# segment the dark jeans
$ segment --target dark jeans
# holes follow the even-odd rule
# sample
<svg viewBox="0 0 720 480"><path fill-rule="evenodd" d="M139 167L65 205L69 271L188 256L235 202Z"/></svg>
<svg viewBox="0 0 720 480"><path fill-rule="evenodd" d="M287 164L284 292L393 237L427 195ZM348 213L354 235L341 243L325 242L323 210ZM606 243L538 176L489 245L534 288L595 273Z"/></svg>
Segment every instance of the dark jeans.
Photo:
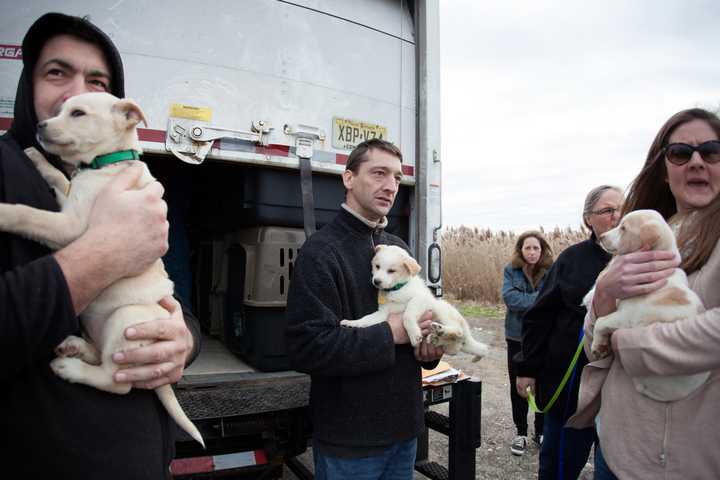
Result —
<svg viewBox="0 0 720 480"><path fill-rule="evenodd" d="M580 430L562 427L566 420L559 416L547 414L544 421L544 438L540 451L538 480L576 480L583 468L587 462L592 445L598 441L594 427ZM563 466L561 477L560 468L561 462Z"/></svg>
<svg viewBox="0 0 720 480"><path fill-rule="evenodd" d="M526 436L528 432L528 425L527 421L528 411L528 405L527 400L522 397L517 393L516 386L516 380L517 376L512 359L515 355L521 351L521 342L508 339L506 339L507 345L507 351L508 367L510 386L510 395L513 421L516 427L518 435ZM538 436L543 433L543 414L535 413L535 426L534 435Z"/></svg>
<svg viewBox="0 0 720 480"><path fill-rule="evenodd" d="M315 470L314 475L315 480L412 480L417 448L417 438L394 444L389 447L381 454L362 458L340 458L327 455L320 450L313 450Z"/></svg>
<svg viewBox="0 0 720 480"><path fill-rule="evenodd" d="M602 454L600 446L598 441L595 447L595 473L594 480L618 480L617 478L607 465Z"/></svg>

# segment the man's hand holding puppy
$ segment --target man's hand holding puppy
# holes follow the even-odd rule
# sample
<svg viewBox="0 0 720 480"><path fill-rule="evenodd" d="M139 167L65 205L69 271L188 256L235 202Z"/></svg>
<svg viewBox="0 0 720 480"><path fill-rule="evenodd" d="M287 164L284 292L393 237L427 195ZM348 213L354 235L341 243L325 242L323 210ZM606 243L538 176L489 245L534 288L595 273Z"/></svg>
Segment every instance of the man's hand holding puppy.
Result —
<svg viewBox="0 0 720 480"><path fill-rule="evenodd" d="M419 324L423 337L423 341L415 347L415 358L421 362L429 362L440 359L444 353L443 349L429 344L426 340L427 335L430 333L433 316L431 311L426 311L419 320ZM403 325L403 320L401 312L394 314L390 314L387 321L390 326L393 336L394 344L405 344L410 342L408 335Z"/></svg>
<svg viewBox="0 0 720 480"><path fill-rule="evenodd" d="M120 365L138 365L118 371L115 375L115 380L119 382L133 382L133 388L153 389L165 384L178 382L182 376L185 364L192 352L194 345L193 338L186 325L179 303L173 297L166 297L159 303L171 313L170 318L141 323L127 329L124 334L128 340L146 339L155 342L150 345L123 352L116 352L113 356L113 361Z"/></svg>
<svg viewBox="0 0 720 480"><path fill-rule="evenodd" d="M140 274L168 250L168 223L166 218L167 206L162 197L164 191L160 182L152 182L140 190L135 187L143 171L141 167L132 165L128 167L104 188L93 206L87 231L73 243L54 254L66 278L76 313L81 313L100 292L118 279ZM87 257L97 261L86 262Z"/></svg>

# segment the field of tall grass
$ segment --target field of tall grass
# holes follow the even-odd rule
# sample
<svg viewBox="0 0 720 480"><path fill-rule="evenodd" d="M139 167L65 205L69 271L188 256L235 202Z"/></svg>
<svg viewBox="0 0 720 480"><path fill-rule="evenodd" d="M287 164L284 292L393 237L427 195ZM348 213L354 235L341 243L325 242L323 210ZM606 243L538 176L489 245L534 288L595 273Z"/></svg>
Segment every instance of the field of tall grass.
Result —
<svg viewBox="0 0 720 480"><path fill-rule="evenodd" d="M502 303L501 293L503 268L509 262L518 235L511 232L500 231L494 232L488 229L480 229L461 226L447 229L442 236L443 260L443 283L445 292L455 299L472 301L488 304L497 304ZM566 247L589 238L589 232L584 227L580 230L556 228L551 231L539 229L551 246L555 259Z"/></svg>

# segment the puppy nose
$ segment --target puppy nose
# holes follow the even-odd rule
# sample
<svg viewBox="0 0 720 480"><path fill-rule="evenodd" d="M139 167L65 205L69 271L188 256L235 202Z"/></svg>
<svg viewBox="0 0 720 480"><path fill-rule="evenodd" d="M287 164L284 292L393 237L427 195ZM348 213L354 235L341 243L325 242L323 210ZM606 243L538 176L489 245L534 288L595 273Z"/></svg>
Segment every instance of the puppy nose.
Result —
<svg viewBox="0 0 720 480"><path fill-rule="evenodd" d="M46 127L47 123L48 122L44 121L39 123L38 124L37 126L38 130L42 130Z"/></svg>
<svg viewBox="0 0 720 480"><path fill-rule="evenodd" d="M379 279L373 279L372 282L375 286L379 286L381 282Z"/></svg>

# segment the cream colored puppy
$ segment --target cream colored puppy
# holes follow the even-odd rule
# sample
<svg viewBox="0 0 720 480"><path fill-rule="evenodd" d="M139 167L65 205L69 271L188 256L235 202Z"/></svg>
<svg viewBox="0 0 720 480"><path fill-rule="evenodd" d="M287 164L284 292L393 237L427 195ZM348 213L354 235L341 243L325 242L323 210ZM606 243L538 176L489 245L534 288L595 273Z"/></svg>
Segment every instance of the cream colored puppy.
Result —
<svg viewBox="0 0 720 480"><path fill-rule="evenodd" d="M51 212L20 205L0 204L0 229L30 238L54 249L60 249L82 235L88 227L88 218L96 197L112 178L131 164L127 161L112 162L110 155L133 158L142 152L135 127L145 119L141 110L132 100L120 99L106 93L87 93L70 98L63 105L59 115L38 125L38 140L48 152L56 154L72 168L79 168L70 182L34 148L25 151L55 192L62 211ZM90 342L71 335L56 348L57 358L50 363L55 374L68 381L88 385L111 393L126 394L132 389L131 383L116 383L112 377L119 367L111 359L113 352L145 346L148 341L128 341L123 334L127 327L143 322L171 316L158 302L173 293L173 283L169 280L161 260L157 260L149 269L137 276L119 280L102 292L81 314L81 321ZM204 446L200 433L181 408L170 385L165 385L155 389L159 399L177 424ZM140 189L154 180L144 162L135 162L143 164L144 172L136 186ZM102 168L81 168L94 162Z"/></svg>
<svg viewBox="0 0 720 480"><path fill-rule="evenodd" d="M375 249L376 253L372 260L373 277L372 281L374 286L379 289L379 310L357 320L343 320L340 325L356 328L368 327L386 321L390 313L403 313L403 324L413 347L419 344L423 338L418 322L421 316L428 310L432 310L434 321L431 327L431 332L427 338L430 344L443 348L446 353L453 355L461 351L475 355L474 362L488 354L488 347L473 338L466 320L462 316L452 305L435 297L417 275L422 267L403 249L397 246L379 245Z"/></svg>
<svg viewBox="0 0 720 480"><path fill-rule="evenodd" d="M669 277L665 286L649 294L618 300L616 311L608 315L597 319L593 331L592 355L597 359L606 356L609 350L610 334L617 329L648 325L658 322L669 322L693 316L705 310L698 296L689 288L686 274L679 268ZM665 250L672 251L679 255L677 244L672 230L659 213L653 210L639 210L627 214L617 227L600 236L600 242L607 251L615 255L621 255L641 250ZM633 378L637 390L648 397L661 401L673 401L687 396L708 379L709 371L697 374L682 376L650 376ZM595 288L585 298L585 304L590 307Z"/></svg>

